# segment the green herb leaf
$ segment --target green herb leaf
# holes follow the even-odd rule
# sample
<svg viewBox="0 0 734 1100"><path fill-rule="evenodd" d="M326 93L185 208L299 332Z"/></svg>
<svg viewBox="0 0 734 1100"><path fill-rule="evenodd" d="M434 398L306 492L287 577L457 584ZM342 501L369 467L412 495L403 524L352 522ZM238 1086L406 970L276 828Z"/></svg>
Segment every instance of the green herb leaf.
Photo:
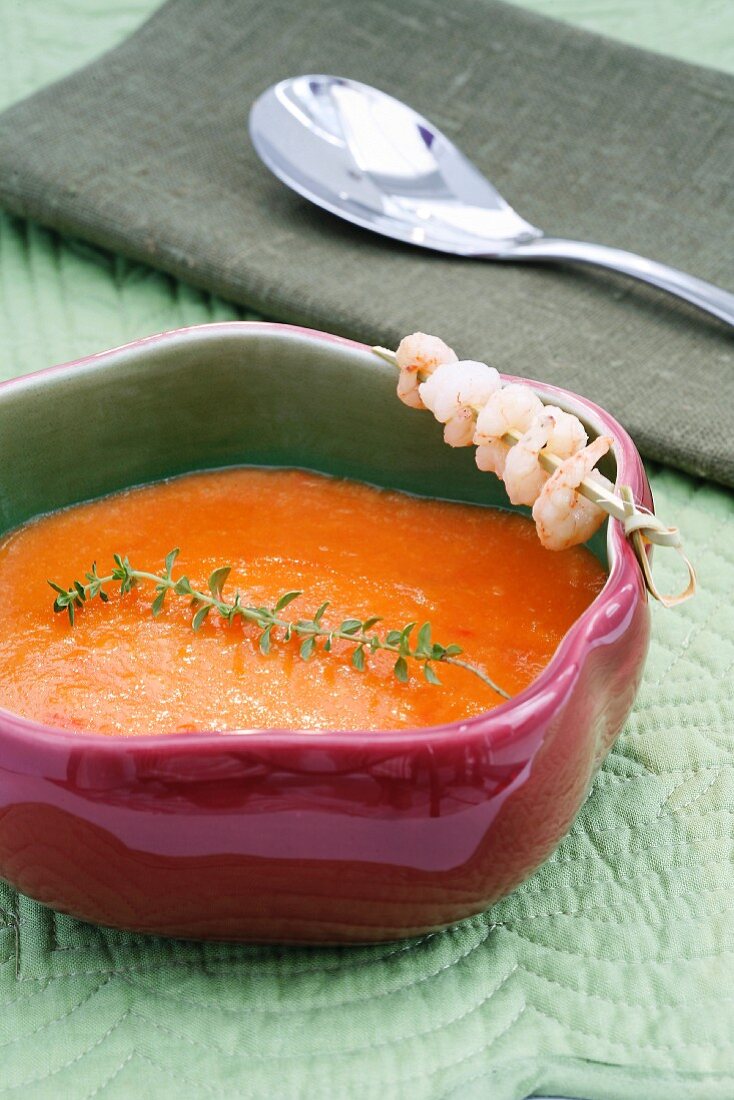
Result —
<svg viewBox="0 0 734 1100"><path fill-rule="evenodd" d="M330 604L330 601L324 601L320 606L314 615L314 622L319 626L325 612L328 608Z"/></svg>
<svg viewBox="0 0 734 1100"><path fill-rule="evenodd" d="M349 635L354 635L361 629L362 625L361 620L351 618L353 619L347 619L342 622L340 626L340 632Z"/></svg>
<svg viewBox="0 0 734 1100"><path fill-rule="evenodd" d="M417 624L413 622L406 624L406 625L401 632L400 642L398 643L401 655L406 657L411 656L410 641L410 635Z"/></svg>
<svg viewBox="0 0 734 1100"><path fill-rule="evenodd" d="M154 600L151 609L153 617L158 617L162 610L164 603L167 589L163 588L160 588L157 595ZM104 596L103 595L100 591L100 596Z"/></svg>
<svg viewBox="0 0 734 1100"><path fill-rule="evenodd" d="M305 662L309 659L314 651L316 643L316 640L312 635L303 641L300 647L300 656Z"/></svg>
<svg viewBox="0 0 734 1100"><path fill-rule="evenodd" d="M205 605L198 610L194 616L192 622L193 631L198 631L209 614L212 609L211 605Z"/></svg>
<svg viewBox="0 0 734 1100"><path fill-rule="evenodd" d="M363 646L357 647L352 655L351 662L355 668L361 671L365 668L365 656Z"/></svg>
<svg viewBox="0 0 734 1100"><path fill-rule="evenodd" d="M192 595L192 587L188 577L184 575L175 583L174 590L177 595Z"/></svg>
<svg viewBox="0 0 734 1100"><path fill-rule="evenodd" d="M427 682L433 685L439 686L441 685L441 681L430 663L426 662L423 666L423 673Z"/></svg>
<svg viewBox="0 0 734 1100"><path fill-rule="evenodd" d="M404 683L408 681L409 675L407 662L403 656L400 656L396 661L394 665L394 675L399 681Z"/></svg>
<svg viewBox="0 0 734 1100"><path fill-rule="evenodd" d="M168 553L165 558L165 571L168 578L170 578L176 560L180 552L179 548L175 548Z"/></svg>
<svg viewBox="0 0 734 1100"><path fill-rule="evenodd" d="M387 632L386 639L387 644L391 646L397 645L400 643L402 635L400 631L396 630L391 630Z"/></svg>
<svg viewBox="0 0 734 1100"><path fill-rule="evenodd" d="M231 566L223 566L214 570L210 576L208 582L209 588L212 594L217 600L221 599L222 591L224 585L231 571Z"/></svg>
<svg viewBox="0 0 734 1100"><path fill-rule="evenodd" d="M463 653L464 651L462 647L456 644L451 644L446 647L444 651L446 656L457 656Z"/></svg>
<svg viewBox="0 0 734 1100"><path fill-rule="evenodd" d="M270 652L271 646L271 633L273 628L272 625L266 628L261 634L259 638L259 648L262 654L266 655Z"/></svg>
<svg viewBox="0 0 734 1100"><path fill-rule="evenodd" d="M122 567L124 574L121 584L121 593L126 594L132 591L138 584L138 579L135 575L127 557L123 559Z"/></svg>
<svg viewBox="0 0 734 1100"><path fill-rule="evenodd" d="M378 623L382 621L380 617L370 617L363 622L362 627L365 632L369 630Z"/></svg>
<svg viewBox="0 0 734 1100"><path fill-rule="evenodd" d="M427 656L431 654L432 634L432 630L430 622L425 622L421 627L418 633L416 651L418 653Z"/></svg>
<svg viewBox="0 0 734 1100"><path fill-rule="evenodd" d="M275 611L278 612L284 609L285 607L302 594L302 590L292 590L282 595L275 604Z"/></svg>

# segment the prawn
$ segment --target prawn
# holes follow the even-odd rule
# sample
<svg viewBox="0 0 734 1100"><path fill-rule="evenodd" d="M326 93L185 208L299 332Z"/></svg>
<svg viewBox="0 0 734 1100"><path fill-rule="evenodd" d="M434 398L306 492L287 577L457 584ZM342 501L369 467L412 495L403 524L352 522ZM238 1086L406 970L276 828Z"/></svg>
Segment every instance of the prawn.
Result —
<svg viewBox="0 0 734 1100"><path fill-rule="evenodd" d="M511 383L495 391L478 414L473 441L477 446L475 458L478 468L483 471L494 472L501 480L504 476L505 465L511 447L501 440L508 430L527 431L534 418L543 410L542 402L528 386L516 383Z"/></svg>
<svg viewBox="0 0 734 1100"><path fill-rule="evenodd" d="M483 472L492 472L501 480L503 479L507 458L510 451L510 446L498 440L479 445L475 453L475 459L478 469Z"/></svg>
<svg viewBox="0 0 734 1100"><path fill-rule="evenodd" d="M505 463L504 479L510 501L514 504L533 505L549 475L539 464L539 453L544 447L561 458L569 458L585 446L588 436L579 419L555 406L544 406L542 413L536 416L525 433L510 450Z"/></svg>
<svg viewBox="0 0 734 1100"><path fill-rule="evenodd" d="M552 405L545 405L543 411L543 419L548 421L549 430L546 448L560 458L568 458L585 447L588 441L588 436L580 420L574 415Z"/></svg>
<svg viewBox="0 0 734 1100"><path fill-rule="evenodd" d="M502 438L509 430L526 431L535 417L543 411L543 403L529 386L516 383L511 383L492 393L478 415L474 440L477 445L482 445Z"/></svg>
<svg viewBox="0 0 734 1100"><path fill-rule="evenodd" d="M594 465L614 445L610 436L600 436L587 446L564 461L546 482L533 506L532 512L539 538L543 546L551 550L561 550L586 541L601 525L606 518L604 510L578 493L577 489L583 479L589 476L601 486L612 488L610 481L596 471L592 472Z"/></svg>
<svg viewBox="0 0 734 1100"><path fill-rule="evenodd" d="M516 444L511 447L506 459L503 477L510 502L516 505L533 505L549 475L541 467L538 460L540 450L547 445L551 429L550 420L543 416L535 419Z"/></svg>
<svg viewBox="0 0 734 1100"><path fill-rule="evenodd" d="M416 331L402 339L395 354L396 362L400 372L397 389L398 396L406 405L419 409L425 408L418 391L419 384L427 378L442 364L453 363L458 360L456 353L440 338Z"/></svg>
<svg viewBox="0 0 734 1100"><path fill-rule="evenodd" d="M428 379L419 386L419 395L425 407L432 411L438 421L445 424L444 441L451 446L466 446L472 444L477 410L483 408L491 396L501 388L501 379L498 370L485 364L474 361L460 361L439 366Z"/></svg>

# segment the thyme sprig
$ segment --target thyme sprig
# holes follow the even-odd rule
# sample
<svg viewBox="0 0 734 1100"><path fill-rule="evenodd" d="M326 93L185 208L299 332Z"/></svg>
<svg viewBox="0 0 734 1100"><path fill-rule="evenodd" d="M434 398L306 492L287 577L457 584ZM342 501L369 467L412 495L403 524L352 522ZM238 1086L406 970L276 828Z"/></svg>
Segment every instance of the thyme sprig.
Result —
<svg viewBox="0 0 734 1100"><path fill-rule="evenodd" d="M268 655L274 638L282 637L283 642L300 639L299 654L306 662L320 646L322 652L331 653L335 641L343 641L352 646L351 663L356 670L364 670L368 656L381 650L396 655L393 672L398 681L407 682L410 675L410 662L416 662L428 684L437 685L441 683L435 667L439 663L461 668L475 675L501 697L509 699L509 694L498 685L479 667L460 658L463 648L455 644L443 645L433 640L431 623L410 622L401 628L381 632L374 629L382 620L374 616L363 620L355 617L346 618L337 626L328 626L323 620L330 602L323 602L310 618L288 619L280 615L303 591L291 590L281 595L272 607L248 605L237 590L231 600L224 599L223 589L231 571L230 565L214 569L208 580L208 593L195 588L186 574L174 579L173 569L180 550L174 549L166 556L163 572L155 573L134 569L127 556L114 554L114 567L109 575L99 576L96 561L85 575L85 581L75 580L66 588L52 581L48 582L56 594L53 607L56 613L66 612L73 627L77 611L94 598L109 602L108 585L119 584L121 596L127 594L144 582L153 583L156 593L150 609L155 618L160 614L169 593L189 600L193 610L192 627L197 632L212 611L229 624L240 618L255 625L259 629L258 643L261 654Z"/></svg>

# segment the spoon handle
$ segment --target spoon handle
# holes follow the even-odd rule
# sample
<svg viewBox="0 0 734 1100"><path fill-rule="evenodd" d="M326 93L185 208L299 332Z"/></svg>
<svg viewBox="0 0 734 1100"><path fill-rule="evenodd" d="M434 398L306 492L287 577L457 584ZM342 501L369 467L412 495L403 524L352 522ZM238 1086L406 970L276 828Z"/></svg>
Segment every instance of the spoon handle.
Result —
<svg viewBox="0 0 734 1100"><path fill-rule="evenodd" d="M586 242L540 237L533 240L513 246L511 250L501 253L497 258L512 260L545 261L566 260L579 262L614 270L651 284L687 301L734 326L734 294L701 279L656 261L648 259L628 251Z"/></svg>

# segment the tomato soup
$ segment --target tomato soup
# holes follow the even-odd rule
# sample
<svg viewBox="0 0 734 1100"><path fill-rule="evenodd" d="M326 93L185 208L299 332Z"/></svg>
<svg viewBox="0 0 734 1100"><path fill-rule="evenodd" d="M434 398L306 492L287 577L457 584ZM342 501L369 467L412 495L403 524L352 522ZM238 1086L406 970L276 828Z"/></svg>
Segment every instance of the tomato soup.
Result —
<svg viewBox="0 0 734 1100"><path fill-rule="evenodd" d="M8 534L0 544L0 706L28 718L69 730L135 735L203 730L292 729L391 729L434 725L478 715L504 701L481 679L464 669L436 664L442 685L427 684L417 663L410 661L407 684L393 676L394 654L368 654L363 672L351 666L352 645L336 641L330 654L318 647L308 661L301 660L298 640L284 641L275 630L269 654L259 652L257 627L238 618L232 625L212 613L195 634L189 600L170 594L159 617L151 616L154 586L144 583L123 597L118 585L108 584L109 602L88 601L72 626L66 616L54 614L49 578L66 585L85 574L95 560L101 576L111 573L113 554L126 555L135 569L159 573L168 550L182 548L173 575L186 574L200 590L217 566L232 565L223 598L239 590L245 603L271 606L286 590L304 590L282 615L309 619L323 601L330 601L323 625L336 627L344 618L380 616L379 632L430 620L434 641L462 646L462 659L475 664L513 696L527 686L546 665L564 634L599 592L606 578L601 564L583 546L556 553L542 549L531 521L516 513L426 499L297 470L237 468L190 475L134 489L39 518Z"/></svg>

